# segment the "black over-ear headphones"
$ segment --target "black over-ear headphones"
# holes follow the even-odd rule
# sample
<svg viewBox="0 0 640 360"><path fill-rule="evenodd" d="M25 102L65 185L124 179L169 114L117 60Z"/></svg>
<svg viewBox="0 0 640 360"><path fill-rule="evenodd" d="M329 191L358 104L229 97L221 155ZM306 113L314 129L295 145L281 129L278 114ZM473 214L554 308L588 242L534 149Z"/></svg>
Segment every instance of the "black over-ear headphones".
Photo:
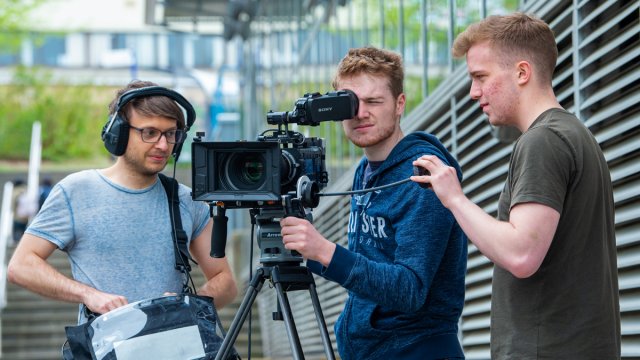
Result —
<svg viewBox="0 0 640 360"><path fill-rule="evenodd" d="M186 112L185 129L182 129L187 133L194 122L196 117L194 108L182 95L170 89L159 86L150 86L130 90L121 95L116 105L112 116L102 129L102 139L107 150L112 154L116 156L120 156L124 154L128 144L130 125L119 114L121 109L128 103L134 99L143 97L156 96L165 96L170 98L180 105ZM173 155L176 160L180 153L183 142L174 145Z"/></svg>

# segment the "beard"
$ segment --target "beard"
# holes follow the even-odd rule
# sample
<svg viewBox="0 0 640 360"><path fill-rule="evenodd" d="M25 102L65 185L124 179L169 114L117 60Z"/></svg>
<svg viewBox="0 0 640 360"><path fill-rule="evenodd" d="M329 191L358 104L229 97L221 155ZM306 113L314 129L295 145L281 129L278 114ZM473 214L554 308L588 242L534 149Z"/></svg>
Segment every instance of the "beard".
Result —
<svg viewBox="0 0 640 360"><path fill-rule="evenodd" d="M365 148L369 147L374 146L388 139L394 134L395 130L395 124L389 124L389 126L382 127L380 128L376 128L374 132L362 134L360 134L355 130L351 129L347 134L347 136L352 143L357 146L361 148Z"/></svg>
<svg viewBox="0 0 640 360"><path fill-rule="evenodd" d="M138 156L131 155L126 152L123 156L128 168L141 175L146 176L155 176L165 168L167 161L150 165L145 164L146 154L142 155L142 157Z"/></svg>

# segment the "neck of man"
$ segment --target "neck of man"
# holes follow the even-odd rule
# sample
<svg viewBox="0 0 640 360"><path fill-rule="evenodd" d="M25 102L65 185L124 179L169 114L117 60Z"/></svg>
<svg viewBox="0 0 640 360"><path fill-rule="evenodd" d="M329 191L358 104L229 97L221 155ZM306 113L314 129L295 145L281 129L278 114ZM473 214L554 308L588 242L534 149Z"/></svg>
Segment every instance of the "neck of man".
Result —
<svg viewBox="0 0 640 360"><path fill-rule="evenodd" d="M115 163L111 166L101 170L101 173L110 180L115 183L126 188L133 189L144 189L154 184L157 180L157 174L144 174L134 170L126 163L122 157L118 157Z"/></svg>
<svg viewBox="0 0 640 360"><path fill-rule="evenodd" d="M367 147L363 148L364 154L369 161L384 161L389 155L395 146L401 141L404 136L403 132L398 127L397 130L393 132L393 134L384 140L374 145Z"/></svg>
<svg viewBox="0 0 640 360"><path fill-rule="evenodd" d="M534 93L525 95L520 97L521 101L519 108L518 120L514 126L521 132L527 131L535 120L543 113L548 110L554 108L562 109L562 107L555 96L551 87L544 89L540 89Z"/></svg>

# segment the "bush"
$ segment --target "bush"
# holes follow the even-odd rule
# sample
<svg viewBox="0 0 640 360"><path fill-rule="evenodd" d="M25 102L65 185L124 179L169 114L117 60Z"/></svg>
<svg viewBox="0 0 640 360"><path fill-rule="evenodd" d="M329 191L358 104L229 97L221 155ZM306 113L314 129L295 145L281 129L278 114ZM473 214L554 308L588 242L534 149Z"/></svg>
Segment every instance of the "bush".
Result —
<svg viewBox="0 0 640 360"><path fill-rule="evenodd" d="M73 86L53 82L49 73L41 69L18 67L11 85L0 87L0 96L3 100L0 106L0 157L7 160L28 160L32 125L38 120L42 127L42 159L57 162L70 159L88 159L108 156L101 142L100 131L107 118L107 105L114 93L114 89L87 85Z"/></svg>

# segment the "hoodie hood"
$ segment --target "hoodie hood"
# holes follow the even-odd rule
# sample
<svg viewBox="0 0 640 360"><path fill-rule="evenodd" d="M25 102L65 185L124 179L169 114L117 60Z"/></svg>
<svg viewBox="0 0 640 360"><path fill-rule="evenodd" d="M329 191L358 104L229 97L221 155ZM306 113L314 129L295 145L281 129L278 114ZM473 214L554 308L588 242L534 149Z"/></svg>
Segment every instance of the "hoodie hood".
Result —
<svg viewBox="0 0 640 360"><path fill-rule="evenodd" d="M380 174L399 163L411 159L412 161L423 155L428 154L436 155L444 163L455 168L458 176L459 181L462 181L462 172L458 163L436 136L425 132L414 132L404 137L393 149L387 158L376 172ZM358 169L356 178L360 177L360 172L365 170L368 161L365 156ZM413 174L407 174L408 177Z"/></svg>

